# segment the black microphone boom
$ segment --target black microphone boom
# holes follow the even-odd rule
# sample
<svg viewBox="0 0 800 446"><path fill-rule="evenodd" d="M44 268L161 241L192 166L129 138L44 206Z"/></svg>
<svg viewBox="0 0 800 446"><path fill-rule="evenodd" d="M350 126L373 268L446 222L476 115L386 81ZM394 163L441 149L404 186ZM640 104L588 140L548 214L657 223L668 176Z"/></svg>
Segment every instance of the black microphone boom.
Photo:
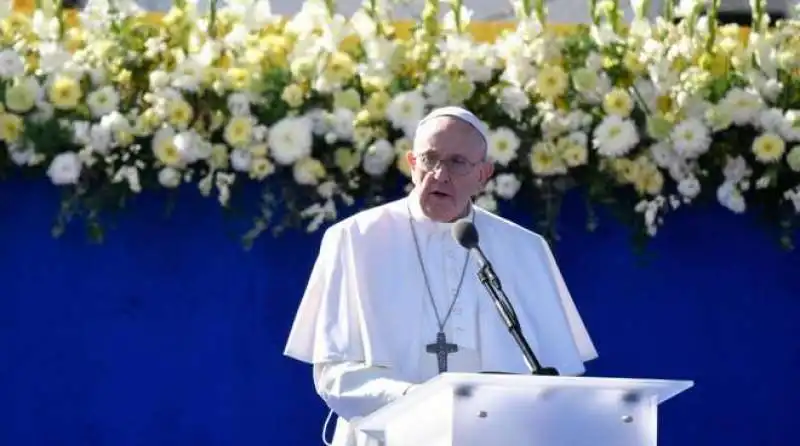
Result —
<svg viewBox="0 0 800 446"><path fill-rule="evenodd" d="M453 225L452 236L462 247L476 254L479 267L477 275L479 280L484 286L492 299L500 315L512 336L521 350L527 365L532 374L539 375L555 376L560 375L555 368L542 366L524 337L520 324L510 301L503 291L501 283L488 259L486 258L479 245L479 236L475 226L470 220L460 220Z"/></svg>

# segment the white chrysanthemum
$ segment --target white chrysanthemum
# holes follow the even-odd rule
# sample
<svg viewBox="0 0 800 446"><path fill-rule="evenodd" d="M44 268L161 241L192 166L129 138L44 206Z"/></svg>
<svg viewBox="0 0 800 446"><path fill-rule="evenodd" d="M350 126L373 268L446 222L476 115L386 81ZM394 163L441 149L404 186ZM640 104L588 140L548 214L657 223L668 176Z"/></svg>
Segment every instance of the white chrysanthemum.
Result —
<svg viewBox="0 0 800 446"><path fill-rule="evenodd" d="M599 154L609 157L618 157L626 155L629 151L637 145L640 139L634 123L629 119L625 119L612 115L603 119L594 132L593 139L593 145Z"/></svg>
<svg viewBox="0 0 800 446"><path fill-rule="evenodd" d="M776 108L769 108L761 111L757 117L756 126L765 132L778 133L785 126L785 117L782 111Z"/></svg>
<svg viewBox="0 0 800 446"><path fill-rule="evenodd" d="M666 142L660 142L655 144L650 148L650 152L656 165L662 168L668 168L673 165L678 160L678 156L670 145Z"/></svg>
<svg viewBox="0 0 800 446"><path fill-rule="evenodd" d="M47 173L53 184L58 185L72 185L77 183L80 178L82 170L82 165L81 160L78 154L73 152L67 152L56 155L50 164Z"/></svg>
<svg viewBox="0 0 800 446"><path fill-rule="evenodd" d="M514 174L508 173L504 173L498 175L494 180L494 193L499 197L508 200L512 199L520 189L521 183L519 179Z"/></svg>
<svg viewBox="0 0 800 446"><path fill-rule="evenodd" d="M389 104L386 111L386 115L391 124L396 128L402 130L408 135L413 135L414 130L418 123L424 116L426 106L424 97L420 92L414 91L400 93L394 97Z"/></svg>
<svg viewBox="0 0 800 446"><path fill-rule="evenodd" d="M786 161L790 169L795 172L800 172L800 144L792 148L788 153L786 157Z"/></svg>
<svg viewBox="0 0 800 446"><path fill-rule="evenodd" d="M678 123L671 133L671 137L674 149L677 154L688 159L693 159L707 152L712 141L710 133L706 127L699 119L691 118Z"/></svg>
<svg viewBox="0 0 800 446"><path fill-rule="evenodd" d="M529 107L531 103L528 94L524 92L521 88L514 86L507 86L501 90L498 100L503 110L510 116L515 119L520 119L523 111Z"/></svg>
<svg viewBox="0 0 800 446"><path fill-rule="evenodd" d="M487 156L493 161L503 166L507 166L509 162L516 158L520 143L519 139L512 129L501 127L492 132L489 136Z"/></svg>
<svg viewBox="0 0 800 446"><path fill-rule="evenodd" d="M723 168L723 172L726 182L737 183L741 181L746 177L750 175L751 170L742 156L738 156L735 158L728 158L725 167Z"/></svg>
<svg viewBox="0 0 800 446"><path fill-rule="evenodd" d="M0 77L7 79L15 78L24 74L24 61L17 51L11 49L7 49L0 52Z"/></svg>
<svg viewBox="0 0 800 446"><path fill-rule="evenodd" d="M487 211L492 212L497 209L497 203L495 199L492 195L488 194L480 194L475 200L475 205Z"/></svg>
<svg viewBox="0 0 800 446"><path fill-rule="evenodd" d="M796 142L800 141L800 110L790 110L787 111L779 129L777 129L781 135L788 141L792 142Z"/></svg>
<svg viewBox="0 0 800 446"><path fill-rule="evenodd" d="M95 117L100 117L117 110L119 106L119 96L115 89L111 86L104 86L88 94L86 101L91 113Z"/></svg>
<svg viewBox="0 0 800 446"><path fill-rule="evenodd" d="M738 88L729 91L722 101L726 109L730 110L732 118L734 123L740 126L753 123L759 114L763 107L763 100L758 94Z"/></svg>
<svg viewBox="0 0 800 446"><path fill-rule="evenodd" d="M701 189L701 185L698 179L694 175L689 175L678 182L677 188L679 193L684 197L691 199L695 198L699 193Z"/></svg>
<svg viewBox="0 0 800 446"><path fill-rule="evenodd" d="M721 205L734 212L740 214L745 212L746 208L746 204L743 196L736 185L730 182L725 182L717 189L717 199Z"/></svg>
<svg viewBox="0 0 800 446"><path fill-rule="evenodd" d="M237 116L245 116L250 115L250 99L246 94L237 92L232 94L228 96L227 103L228 109L232 115Z"/></svg>
<svg viewBox="0 0 800 446"><path fill-rule="evenodd" d="M231 166L235 171L244 172L249 172L252 164L252 159L253 157L251 152L245 149L234 149L230 154L230 160Z"/></svg>
<svg viewBox="0 0 800 446"><path fill-rule="evenodd" d="M289 165L303 158L310 156L313 142L312 136L311 125L308 119L301 117L289 117L283 119L277 123L270 129L268 137L268 144L270 148L272 157L277 163L284 165Z"/></svg>
<svg viewBox="0 0 800 446"><path fill-rule="evenodd" d="M179 186L181 182L181 173L177 169L168 166L160 170L158 174L158 180L161 185L166 188L175 188Z"/></svg>
<svg viewBox="0 0 800 446"><path fill-rule="evenodd" d="M364 170L368 175L375 176L383 175L388 169L395 159L395 151L394 146L385 139L382 139L377 141L369 147L363 157L362 166Z"/></svg>

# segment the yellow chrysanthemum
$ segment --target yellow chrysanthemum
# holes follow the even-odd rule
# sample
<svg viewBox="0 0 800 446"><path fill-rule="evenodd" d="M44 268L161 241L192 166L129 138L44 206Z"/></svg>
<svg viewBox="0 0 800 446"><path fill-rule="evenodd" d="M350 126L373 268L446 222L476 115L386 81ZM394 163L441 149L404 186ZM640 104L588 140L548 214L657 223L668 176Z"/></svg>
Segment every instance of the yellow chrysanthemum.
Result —
<svg viewBox="0 0 800 446"><path fill-rule="evenodd" d="M248 117L239 116L235 116L227 124L223 133L224 140L233 147L243 147L251 142L253 130L253 125L251 121Z"/></svg>
<svg viewBox="0 0 800 446"><path fill-rule="evenodd" d="M9 113L0 113L0 141L7 143L12 143L17 141L23 133L24 126L23 120L17 115Z"/></svg>
<svg viewBox="0 0 800 446"><path fill-rule="evenodd" d="M764 133L756 138L753 143L752 150L757 160L763 163L772 163L780 160L785 151L785 143L781 137L773 133Z"/></svg>
<svg viewBox="0 0 800 446"><path fill-rule="evenodd" d="M343 90L334 92L334 108L337 109L341 108L348 109L354 111L358 110L361 106L361 101L359 93L355 89L351 89Z"/></svg>
<svg viewBox="0 0 800 446"><path fill-rule="evenodd" d="M189 103L182 99L171 100L167 105L166 114L166 120L173 126L180 129L187 129L194 115L194 111Z"/></svg>
<svg viewBox="0 0 800 446"><path fill-rule="evenodd" d="M542 97L548 100L553 100L565 93L568 85L568 76L560 66L554 65L548 65L543 67L536 77L536 83L535 87L538 94Z"/></svg>
<svg viewBox="0 0 800 446"><path fill-rule="evenodd" d="M250 167L249 174L250 178L258 180L262 180L272 174L275 170L274 164L264 157L257 157L252 160Z"/></svg>
<svg viewBox="0 0 800 446"><path fill-rule="evenodd" d="M626 90L621 88L615 88L605 95L603 102L603 108L606 113L610 115L615 115L626 119L631 113L634 104L632 99Z"/></svg>
<svg viewBox="0 0 800 446"><path fill-rule="evenodd" d="M338 169L345 173L349 173L358 167L360 160L358 154L352 148L338 148L334 153L334 163Z"/></svg>
<svg viewBox="0 0 800 446"><path fill-rule="evenodd" d="M23 113L32 109L35 104L35 97L34 93L26 83L18 83L7 89L5 93L5 104L9 110L19 113Z"/></svg>
<svg viewBox="0 0 800 446"><path fill-rule="evenodd" d="M250 88L253 79L250 71L243 68L234 68L227 69L226 76L227 83L231 89L238 91L244 91Z"/></svg>
<svg viewBox="0 0 800 446"><path fill-rule="evenodd" d="M294 108L299 107L303 104L304 100L304 90L300 85L296 84L290 84L284 88L283 93L282 91L281 99L289 105L289 106Z"/></svg>
<svg viewBox="0 0 800 446"><path fill-rule="evenodd" d="M61 110L70 110L76 108L82 96L81 86L77 80L69 76L59 75L55 77L49 89L49 99L55 108Z"/></svg>

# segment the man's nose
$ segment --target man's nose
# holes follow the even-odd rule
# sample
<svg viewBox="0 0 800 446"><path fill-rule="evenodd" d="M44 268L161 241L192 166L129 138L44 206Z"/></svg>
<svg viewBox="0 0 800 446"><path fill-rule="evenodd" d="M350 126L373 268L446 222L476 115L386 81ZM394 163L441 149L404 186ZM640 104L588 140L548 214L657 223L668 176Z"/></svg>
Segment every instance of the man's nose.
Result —
<svg viewBox="0 0 800 446"><path fill-rule="evenodd" d="M439 162L431 171L432 174L437 181L449 181L450 179L449 171L445 168L445 163Z"/></svg>

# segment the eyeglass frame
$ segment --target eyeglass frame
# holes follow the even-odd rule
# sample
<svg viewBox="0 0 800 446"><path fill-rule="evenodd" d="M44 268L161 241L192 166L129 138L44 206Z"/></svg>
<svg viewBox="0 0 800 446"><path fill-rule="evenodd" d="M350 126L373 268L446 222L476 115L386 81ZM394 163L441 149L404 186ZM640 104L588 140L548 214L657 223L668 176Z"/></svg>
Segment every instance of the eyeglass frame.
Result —
<svg viewBox="0 0 800 446"><path fill-rule="evenodd" d="M429 166L430 162L430 158L435 152L431 150L427 150L422 152L412 152L413 156L417 159L425 170L433 172L440 167L440 165L447 168L448 173L458 176L464 176L468 174L477 166L487 161L485 157L475 163L462 155L457 155L445 158L434 159L435 163ZM453 168L453 162L457 160L460 162L464 161L466 167L464 171L460 172Z"/></svg>

